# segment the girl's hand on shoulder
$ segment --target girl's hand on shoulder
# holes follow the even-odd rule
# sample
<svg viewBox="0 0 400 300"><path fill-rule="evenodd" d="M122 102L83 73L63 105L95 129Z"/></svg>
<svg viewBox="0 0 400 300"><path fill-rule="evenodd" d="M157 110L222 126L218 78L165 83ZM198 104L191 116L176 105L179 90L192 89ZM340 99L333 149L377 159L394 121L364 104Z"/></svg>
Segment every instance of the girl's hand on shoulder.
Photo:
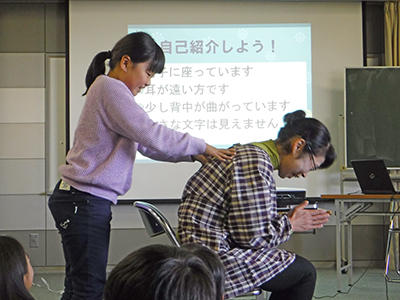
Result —
<svg viewBox="0 0 400 300"><path fill-rule="evenodd" d="M206 156L214 157L221 161L230 160L235 156L236 152L234 148L226 149L218 149L208 144L206 144L206 149L204 155L201 155L202 157L207 158ZM204 162L200 160L203 164Z"/></svg>

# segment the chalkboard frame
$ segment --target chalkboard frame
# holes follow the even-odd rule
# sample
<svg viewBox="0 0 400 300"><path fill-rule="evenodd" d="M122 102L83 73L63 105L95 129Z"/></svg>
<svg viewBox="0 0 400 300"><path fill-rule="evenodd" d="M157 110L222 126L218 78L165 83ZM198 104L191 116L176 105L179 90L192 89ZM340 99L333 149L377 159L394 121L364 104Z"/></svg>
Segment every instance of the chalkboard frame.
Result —
<svg viewBox="0 0 400 300"><path fill-rule="evenodd" d="M351 159L357 159L380 158L384 160L387 167L396 169L400 168L400 67L385 67L367 67L345 68L345 115L344 125L345 127L345 164L346 168L352 168L351 163Z"/></svg>

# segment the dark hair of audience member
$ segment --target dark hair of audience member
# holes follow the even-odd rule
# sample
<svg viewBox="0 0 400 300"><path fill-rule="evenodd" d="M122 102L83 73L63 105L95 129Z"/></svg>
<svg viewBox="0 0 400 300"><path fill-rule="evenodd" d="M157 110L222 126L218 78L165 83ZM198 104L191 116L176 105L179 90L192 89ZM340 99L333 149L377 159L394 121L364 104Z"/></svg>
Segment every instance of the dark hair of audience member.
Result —
<svg viewBox="0 0 400 300"><path fill-rule="evenodd" d="M189 251L194 254L201 259L202 259L212 273L216 287L216 299L219 300L223 299L224 294L225 276L225 270L223 264L220 259L218 255L213 251L205 246L193 243L189 243L182 246L182 248Z"/></svg>
<svg viewBox="0 0 400 300"><path fill-rule="evenodd" d="M169 258L164 261L156 273L154 280L154 300L216 300L216 288L212 273L202 259L192 254L188 253L183 256Z"/></svg>
<svg viewBox="0 0 400 300"><path fill-rule="evenodd" d="M110 273L105 286L104 299L109 300L133 299L148 300L153 300L154 291L150 288L152 279L164 260L170 257L176 256L178 248L165 245L151 245L139 249L131 253L117 264Z"/></svg>
<svg viewBox="0 0 400 300"><path fill-rule="evenodd" d="M34 300L28 289L32 286L31 277L27 283L26 281L26 277L31 266L28 263L27 256L22 246L18 241L11 237L5 236L0 236L0 299L3 300ZM29 275L33 277L33 274Z"/></svg>
<svg viewBox="0 0 400 300"><path fill-rule="evenodd" d="M164 245L151 245L139 249L126 256L123 260L114 267L109 276L106 283L104 295L104 300L128 300L132 299L149 300L216 300L216 283L211 270L204 260L210 254L205 254L200 258L195 251ZM208 249L202 251L196 250L200 253L206 252Z"/></svg>

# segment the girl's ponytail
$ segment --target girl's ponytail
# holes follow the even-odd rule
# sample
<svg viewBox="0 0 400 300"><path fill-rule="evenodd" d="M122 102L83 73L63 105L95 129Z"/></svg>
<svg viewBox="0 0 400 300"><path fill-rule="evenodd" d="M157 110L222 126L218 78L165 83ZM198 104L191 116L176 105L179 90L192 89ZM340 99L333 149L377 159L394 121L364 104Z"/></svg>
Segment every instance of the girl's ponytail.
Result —
<svg viewBox="0 0 400 300"><path fill-rule="evenodd" d="M104 51L99 53L93 58L93 59L87 71L87 72L85 80L86 86L86 90L82 95L82 97L86 95L89 88L94 81L97 77L98 76L102 74L105 74L105 62L107 59L111 59L111 51Z"/></svg>

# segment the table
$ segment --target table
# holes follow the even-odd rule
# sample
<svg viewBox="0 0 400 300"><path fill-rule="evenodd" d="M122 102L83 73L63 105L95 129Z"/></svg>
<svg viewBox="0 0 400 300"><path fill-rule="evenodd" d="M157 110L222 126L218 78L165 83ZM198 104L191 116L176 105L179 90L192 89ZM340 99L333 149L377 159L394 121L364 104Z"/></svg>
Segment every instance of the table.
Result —
<svg viewBox="0 0 400 300"><path fill-rule="evenodd" d="M335 204L336 224L336 265L337 283L338 291L342 293L342 286L340 278L342 271L347 271L349 285L353 284L352 242L352 221L355 217L363 215L386 216L400 215L400 212L395 212L391 209L395 206L390 204L390 208L385 211L375 212L365 211L375 203L383 203L400 202L400 194L391 195L391 194L379 194L374 195L370 194L333 194L331 195L321 195L321 200L334 200ZM347 262L343 262L343 255L342 251L347 245ZM347 227L347 239L342 238L342 234L346 225Z"/></svg>

